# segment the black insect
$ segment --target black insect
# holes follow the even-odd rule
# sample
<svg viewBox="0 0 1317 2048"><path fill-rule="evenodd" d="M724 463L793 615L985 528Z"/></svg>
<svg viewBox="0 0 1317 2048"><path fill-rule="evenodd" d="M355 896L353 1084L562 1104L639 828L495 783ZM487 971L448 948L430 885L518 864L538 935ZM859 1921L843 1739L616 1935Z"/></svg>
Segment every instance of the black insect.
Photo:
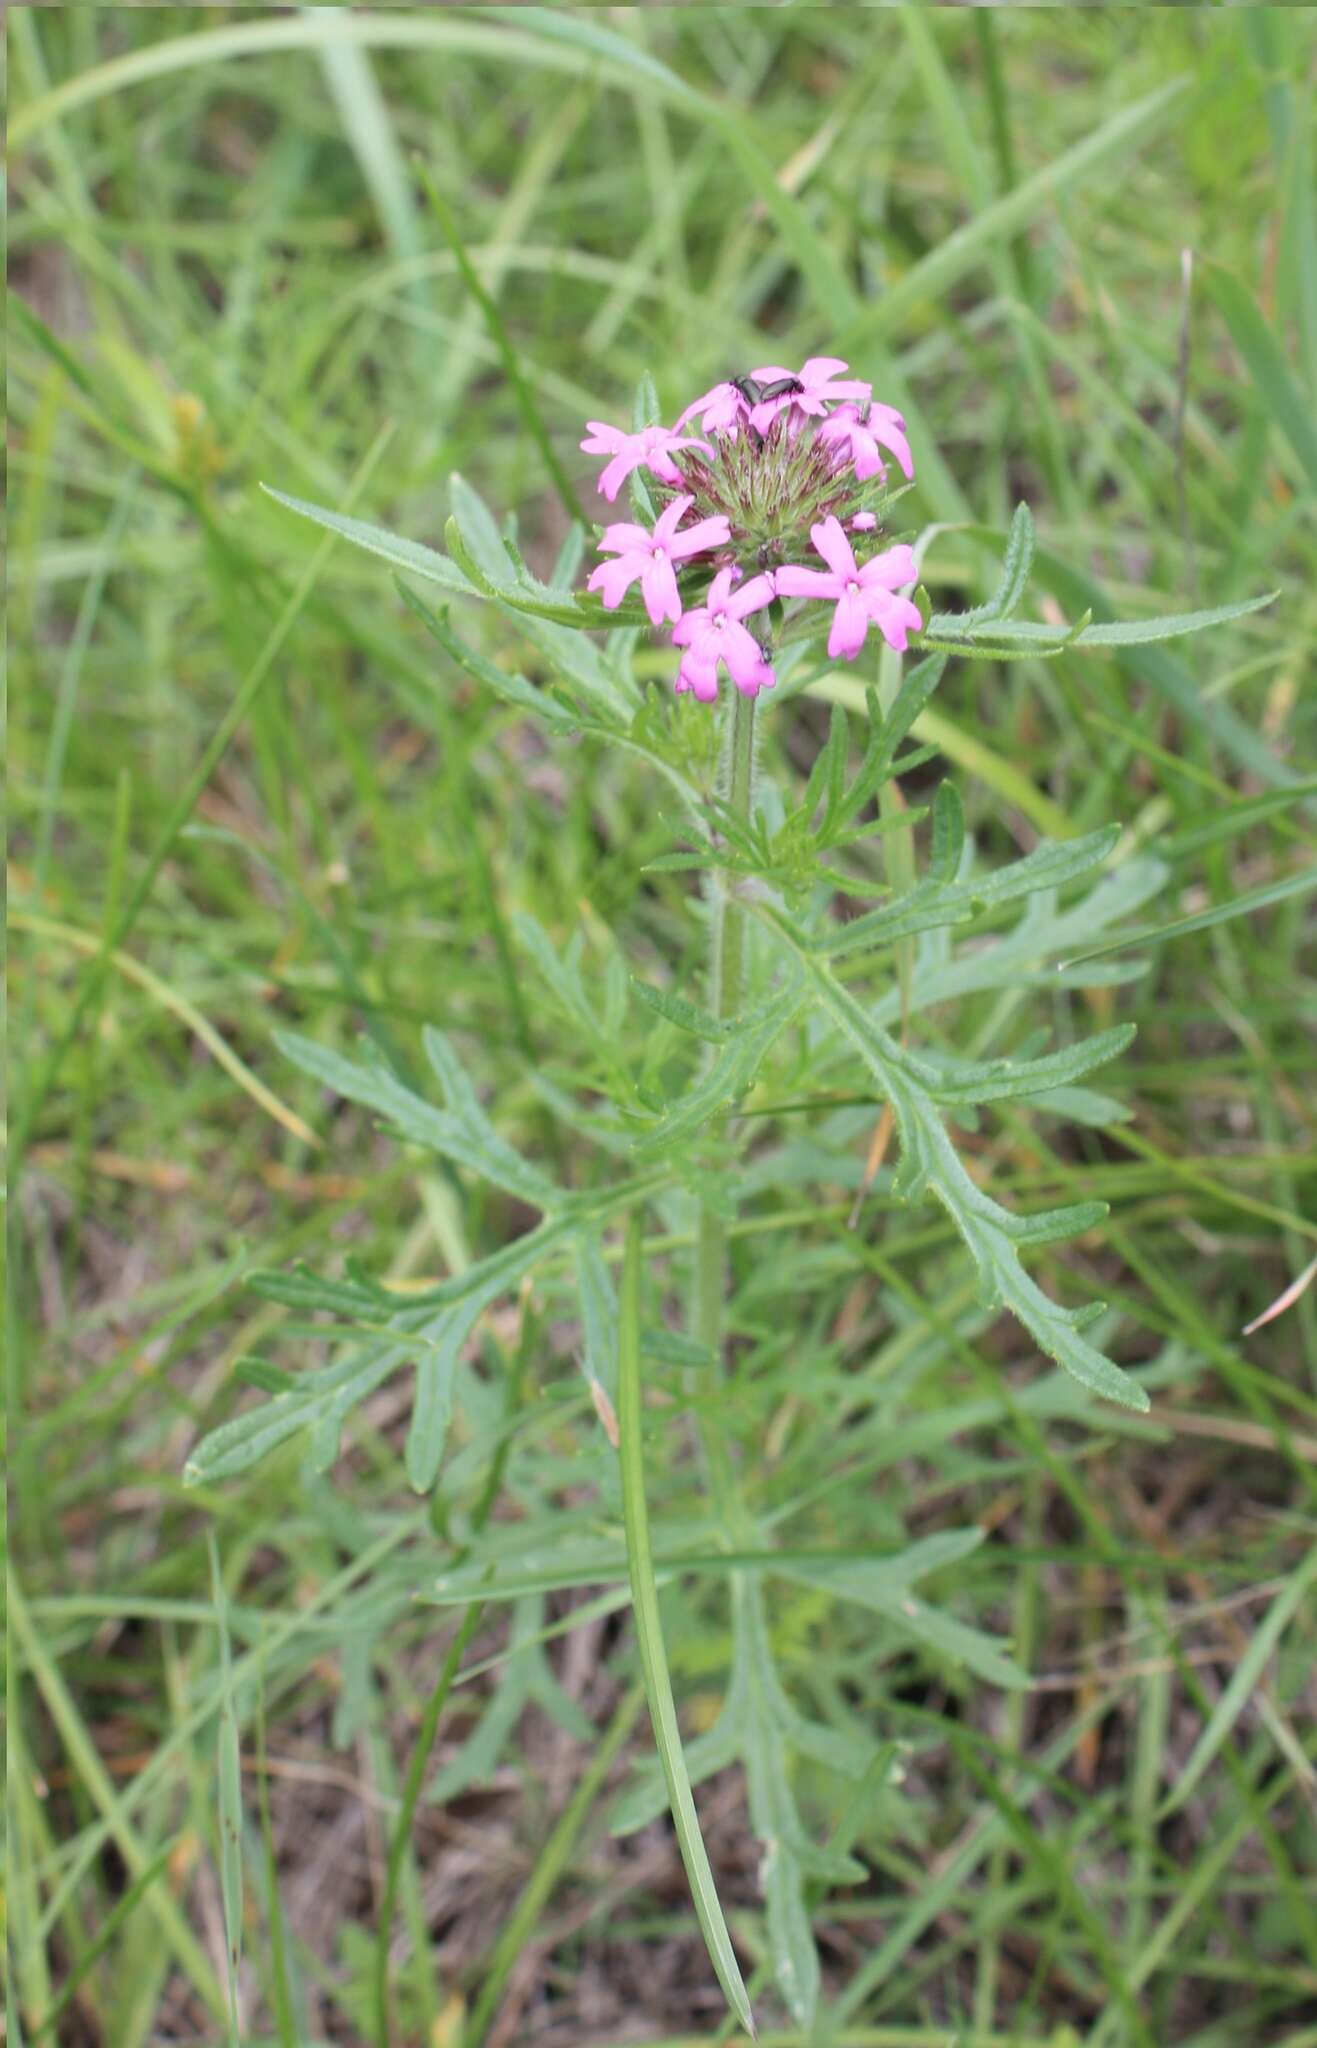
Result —
<svg viewBox="0 0 1317 2048"><path fill-rule="evenodd" d="M792 376L784 377L762 387L747 375L733 377L729 381L751 407L775 398L786 396L794 396L804 391L803 384L799 378Z"/></svg>

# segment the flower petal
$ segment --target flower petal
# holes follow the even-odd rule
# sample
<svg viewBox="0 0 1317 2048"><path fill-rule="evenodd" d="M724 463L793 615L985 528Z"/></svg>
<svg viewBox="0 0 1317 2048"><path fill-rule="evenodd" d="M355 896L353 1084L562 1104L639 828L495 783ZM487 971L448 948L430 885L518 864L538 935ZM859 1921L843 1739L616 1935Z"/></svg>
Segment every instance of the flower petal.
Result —
<svg viewBox="0 0 1317 2048"><path fill-rule="evenodd" d="M837 603L827 645L828 654L832 658L854 659L862 649L870 621L870 614L863 595L845 590Z"/></svg>
<svg viewBox="0 0 1317 2048"><path fill-rule="evenodd" d="M903 543L892 546L865 563L860 571L860 583L865 590L880 589L891 591L917 580L918 568L913 549L910 545Z"/></svg>
<svg viewBox="0 0 1317 2048"><path fill-rule="evenodd" d="M606 423L591 420L587 422L591 436L578 444L584 452L595 454L610 454L616 452L620 444L629 438L623 431Z"/></svg>
<svg viewBox="0 0 1317 2048"><path fill-rule="evenodd" d="M795 401L807 412L817 416L822 413L824 401L867 400L871 395L871 386L861 379L843 379L834 382L837 373L849 367L844 361L834 358L821 357L807 359L800 374L806 390Z"/></svg>
<svg viewBox="0 0 1317 2048"><path fill-rule="evenodd" d="M635 468L639 466L643 457L632 449L623 448L616 453L607 465L598 480L598 490L610 503L615 501L622 484Z"/></svg>
<svg viewBox="0 0 1317 2048"><path fill-rule="evenodd" d="M876 408L868 424L868 431L873 438L893 454L907 480L912 480L914 474L912 452L899 415L892 419L879 419ZM884 413L890 409L883 408Z"/></svg>
<svg viewBox="0 0 1317 2048"><path fill-rule="evenodd" d="M874 475L885 475L885 468L875 436L865 427L857 422L851 429L850 444L854 471L857 481L866 481Z"/></svg>
<svg viewBox="0 0 1317 2048"><path fill-rule="evenodd" d="M690 690L699 701L707 703L715 700L718 693L716 664L702 661L696 656L688 653L682 660L675 686L677 691Z"/></svg>
<svg viewBox="0 0 1317 2048"><path fill-rule="evenodd" d="M710 406L716 397L725 387L716 385L689 404L676 420L674 430L679 432L693 417L701 412L703 408Z"/></svg>
<svg viewBox="0 0 1317 2048"><path fill-rule="evenodd" d="M921 629L923 622L918 609L909 599L878 589L871 589L865 593L864 601L869 615L877 625L887 643L896 651L904 652L907 646L907 634Z"/></svg>
<svg viewBox="0 0 1317 2048"><path fill-rule="evenodd" d="M729 621L722 634L723 658L734 683L745 695L755 695L762 686L765 673L772 675L764 660L762 650L749 631L737 621Z"/></svg>
<svg viewBox="0 0 1317 2048"><path fill-rule="evenodd" d="M830 516L822 522L811 527L811 542L835 575L845 579L854 578L857 572L852 548L836 516Z"/></svg>
<svg viewBox="0 0 1317 2048"><path fill-rule="evenodd" d="M746 414L745 402L733 384L725 381L716 385L688 406L678 417L674 429L679 432L697 413L701 418L701 424L706 431L734 431L736 422Z"/></svg>
<svg viewBox="0 0 1317 2048"><path fill-rule="evenodd" d="M750 415L751 424L759 435L766 435L779 415L785 411L789 411L795 401L789 396L785 394L771 400L763 401L754 408Z"/></svg>
<svg viewBox="0 0 1317 2048"><path fill-rule="evenodd" d="M643 571L645 564L642 559L633 554L599 564L590 575L586 588L592 590L602 590L602 601L605 609L616 609L634 581Z"/></svg>
<svg viewBox="0 0 1317 2048"><path fill-rule="evenodd" d="M629 522L615 522L605 529L597 544L599 552L619 554L627 553L647 555L651 548L651 536L648 530L637 524Z"/></svg>
<svg viewBox="0 0 1317 2048"><path fill-rule="evenodd" d="M694 501L692 496L688 494L677 497L667 505L657 519L652 537L648 544L652 546L668 547L681 519Z"/></svg>
<svg viewBox="0 0 1317 2048"><path fill-rule="evenodd" d="M719 570L709 588L705 601L706 613L711 616L717 610L728 608L736 615L734 604L729 605L732 584L737 572L735 565L729 565Z"/></svg>
<svg viewBox="0 0 1317 2048"><path fill-rule="evenodd" d="M663 553L655 553L647 561L641 574L642 594L651 623L657 626L666 620L676 623L681 619L682 609L674 571L671 563Z"/></svg>
<svg viewBox="0 0 1317 2048"><path fill-rule="evenodd" d="M835 600L841 595L841 579L827 573L800 565L785 565L773 572L773 582L777 595L785 597L805 597Z"/></svg>
<svg viewBox="0 0 1317 2048"><path fill-rule="evenodd" d="M710 630L710 616L706 607L699 607L685 612L672 629L671 639L676 646L696 645Z"/></svg>
<svg viewBox="0 0 1317 2048"><path fill-rule="evenodd" d="M697 522L693 527L672 534L665 542L669 554L676 559L683 559L689 556L727 543L730 539L730 526L725 515L716 515ZM689 498L677 502L687 505L693 501ZM656 540L659 536L659 530L656 526Z"/></svg>
<svg viewBox="0 0 1317 2048"><path fill-rule="evenodd" d="M711 610L722 604L734 619L738 620L770 603L775 595L774 579L768 574L756 575L729 596L726 589L716 596L723 579L729 572L723 571L716 579L710 591L708 600Z"/></svg>

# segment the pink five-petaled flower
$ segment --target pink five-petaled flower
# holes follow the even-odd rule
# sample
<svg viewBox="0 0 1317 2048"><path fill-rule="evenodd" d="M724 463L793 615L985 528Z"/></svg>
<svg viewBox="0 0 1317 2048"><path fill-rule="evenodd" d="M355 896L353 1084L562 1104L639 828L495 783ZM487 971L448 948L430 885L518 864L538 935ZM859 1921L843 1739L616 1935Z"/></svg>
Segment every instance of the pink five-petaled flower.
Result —
<svg viewBox="0 0 1317 2048"><path fill-rule="evenodd" d="M728 566L720 571L709 588L704 605L686 612L673 630L673 642L685 649L674 688L678 693L690 691L702 702L713 702L717 695L717 670L720 662L726 666L736 687L746 696L755 697L761 688L773 688L776 679L756 640L742 622L744 616L769 604L775 594L772 577L759 574L734 591L731 584L736 571Z"/></svg>
<svg viewBox="0 0 1317 2048"><path fill-rule="evenodd" d="M851 405L844 406L824 420L819 430L820 439L829 444L845 443L858 481L886 472L879 445L894 454L907 480L913 479L913 462L902 415L890 406L874 403L867 408L867 420Z"/></svg>
<svg viewBox="0 0 1317 2048"><path fill-rule="evenodd" d="M620 486L632 471L643 465L667 485L678 485L684 480L670 457L674 451L697 447L712 455L713 451L702 441L681 438L677 431L651 425L637 432L629 433L601 422L587 421L592 436L579 444L585 453L613 456L599 479L598 488L609 502L615 501Z"/></svg>
<svg viewBox="0 0 1317 2048"><path fill-rule="evenodd" d="M680 431L696 415L700 415L700 424L705 431L725 433L734 438L737 427L743 424L748 416L748 408L740 391L729 380L717 384L687 407L678 417L675 430Z"/></svg>
<svg viewBox="0 0 1317 2048"><path fill-rule="evenodd" d="M679 522L694 501L689 494L673 499L660 515L652 532L640 525L623 522L608 526L599 542L599 551L619 557L596 567L587 581L589 590L602 589L604 609L616 609L633 582L640 579L643 601L652 624L679 621L682 610L674 566L691 556L727 543L731 537L727 517L719 515L702 520L681 533L677 531Z"/></svg>
<svg viewBox="0 0 1317 2048"><path fill-rule="evenodd" d="M887 643L898 651L905 651L908 632L918 630L923 622L917 607L907 598L894 594L900 585L914 582L918 571L912 547L906 544L895 545L857 568L851 545L837 519L831 516L811 528L811 541L828 565L828 573L789 564L774 572L775 589L780 596L801 596L835 601L836 606L826 650L831 658L854 659L862 649L870 623L877 624Z"/></svg>
<svg viewBox="0 0 1317 2048"><path fill-rule="evenodd" d="M764 433L781 408L792 405L802 414L822 417L829 402L847 400L864 401L871 397L871 385L858 379L833 380L849 366L840 359L821 357L808 359L798 374L777 365L763 366L750 373L757 384L770 384L784 378L795 378L803 387L802 391L762 401L753 408L751 419L757 430Z"/></svg>

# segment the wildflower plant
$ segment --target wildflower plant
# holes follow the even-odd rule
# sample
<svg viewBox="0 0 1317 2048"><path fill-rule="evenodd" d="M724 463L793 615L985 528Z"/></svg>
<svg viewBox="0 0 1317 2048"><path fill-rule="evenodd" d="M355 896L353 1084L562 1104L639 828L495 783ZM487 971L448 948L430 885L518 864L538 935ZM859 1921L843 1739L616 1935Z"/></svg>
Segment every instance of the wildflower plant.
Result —
<svg viewBox="0 0 1317 2048"><path fill-rule="evenodd" d="M776 1175L860 1186L830 1257L858 1256L866 1190L890 1146L896 1200L939 1203L968 1250L984 1314L1005 1307L1064 1374L1046 1398L1082 1415L1099 1399L1146 1408L1142 1379L1107 1356L1102 1303L1066 1304L1030 1270L1036 1252L1102 1225L1097 1200L1028 1214L996 1198L955 1135L1007 1100L1100 1123L1119 1106L1080 1085L1130 1042L1125 1023L1080 1036L1069 992L1118 988L1139 966L1110 960L1124 921L1163 884L1159 864L1137 856L1112 866L1116 829L1040 843L1004 867L981 863L952 782L912 809L898 789L936 754L919 727L951 658L1034 658L1168 637L1220 623L1253 604L1125 625L1021 619L1035 540L1027 507L1017 509L993 595L967 612L935 612L920 579L931 536L899 530L915 466L903 418L835 357L725 377L664 425L647 379L627 429L592 420L582 449L605 462L598 485L610 509L625 486L631 517L603 522L584 591L579 528L544 583L467 483L454 478L446 554L277 492L288 507L390 562L442 661L541 724L555 743L587 736L641 760L673 813L673 845L650 869L701 875L686 904L706 964L684 983L612 966L600 990L533 920L518 921L518 943L583 1044L588 1089L533 1076L541 1107L593 1151L595 1171L566 1185L549 1147L533 1159L512 1146L444 1032L424 1030L428 1082L414 1086L372 1049L356 1059L286 1034L282 1050L329 1092L368 1108L396 1138L501 1191L526 1226L449 1278L403 1293L367 1271L259 1273L258 1294L342 1324L342 1346L328 1365L264 1378L269 1394L199 1444L187 1476L215 1483L298 1437L318 1472L333 1464L351 1411L395 1374L415 1382L404 1460L410 1485L443 1501L452 1544L425 1554L425 1595L444 1604L505 1602L534 1628L549 1592L590 1585L610 1607L629 1597L658 1756L636 1776L613 1821L622 1830L671 1809L706 1945L730 2006L747 2027L751 2011L703 1843L690 1787L739 1759L761 1855L767 1950L779 1994L800 2027L811 2025L821 1983L810 1918L829 1888L860 1877L841 1824L826 1845L803 1787L821 1771L853 1803L895 1796L901 1762L887 1731L816 1719L775 1656L772 1608L783 1583L860 1606L879 1630L988 1685L1022 1683L1008 1646L924 1598L921 1581L967 1558L984 1538L976 1525L837 1558L790 1535L827 1474L782 1490L761 1459L763 1419L730 1316L732 1237ZM541 1289L574 1313L597 1429L589 1509L545 1508L558 1482L518 1431L534 1360L502 1388L470 1355L480 1320L502 1297ZM727 1669L717 1718L689 1745L679 1732L657 1586L711 1577L726 1598ZM858 736L840 707L802 789L761 777L756 718L793 719L796 699L837 663L862 664L867 717ZM967 994L999 991L1003 1029L1028 990L1047 992L1063 1038L952 1053L942 1019ZM650 1525L653 1436L690 1428L697 1448L680 1513ZM500 667L459 631L453 608L488 605L535 655L543 682ZM528 1558L519 1520L493 1514L498 1489L556 1519L553 1546ZM440 1796L494 1761L502 1712L437 1783ZM772 1104L822 1097L815 1131L773 1144ZM774 1301L771 1270L756 1271L747 1235L735 1260L742 1295ZM644 1056L632 1070L616 1050L626 1008L645 1018ZM420 1788L435 1705L408 1783L390 1874ZM672 650L659 691L641 679L651 630ZM857 851L872 837L902 852L879 867ZM924 872L911 871L915 827L928 822ZM537 1695L558 1712L548 1667L535 1665ZM827 1105L858 1096L865 1130ZM806 1303L786 1341L814 1342ZM465 1508L479 1469L488 1474L479 1513ZM646 1248L650 1219L668 1249Z"/></svg>

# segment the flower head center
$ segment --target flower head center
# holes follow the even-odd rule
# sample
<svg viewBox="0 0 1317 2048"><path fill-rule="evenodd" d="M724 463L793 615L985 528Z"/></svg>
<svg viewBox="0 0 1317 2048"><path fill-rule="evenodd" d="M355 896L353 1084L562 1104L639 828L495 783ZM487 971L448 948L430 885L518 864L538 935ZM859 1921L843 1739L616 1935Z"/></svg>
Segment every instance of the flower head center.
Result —
<svg viewBox="0 0 1317 2048"><path fill-rule="evenodd" d="M602 561L590 574L589 589L601 591L604 611L615 611L637 581L651 624L672 624L674 643L688 649L678 687L712 702L707 664L720 654L744 693L771 686L771 634L743 621L784 596L828 597L840 608L829 648L854 659L879 597L871 588L896 562L857 561L851 533L879 531L890 494L880 446L894 456L907 482L914 478L902 417L891 407L871 408L872 390L834 357L810 358L798 374L772 365L724 380L684 409L671 428L653 423L629 431L592 420L581 449L609 457L598 486L610 504L633 471L647 469L652 482L635 498L635 519L610 525L599 538ZM918 627L916 606L901 599L883 611L882 634L894 648ZM913 560L908 547L898 555L902 566ZM784 621L776 606L773 631Z"/></svg>

